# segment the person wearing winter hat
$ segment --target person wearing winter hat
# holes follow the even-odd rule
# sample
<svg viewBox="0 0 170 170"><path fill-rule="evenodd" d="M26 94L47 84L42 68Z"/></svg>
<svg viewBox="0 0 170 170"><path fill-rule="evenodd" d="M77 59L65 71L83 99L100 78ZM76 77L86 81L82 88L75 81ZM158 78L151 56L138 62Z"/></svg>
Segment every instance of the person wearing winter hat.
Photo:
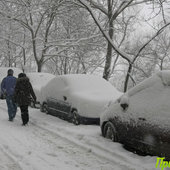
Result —
<svg viewBox="0 0 170 170"><path fill-rule="evenodd" d="M14 71L11 69L10 68L7 72L7 76L2 80L1 87L1 91L3 96L5 96L8 109L8 111L9 121L13 121L14 117L15 118L17 110L17 106L15 102L14 101L14 91L16 83L16 77L13 76Z"/></svg>
<svg viewBox="0 0 170 170"><path fill-rule="evenodd" d="M35 102L36 101L36 97L33 89L28 77L27 77L25 73L20 73L18 76L18 77L15 88L14 96L17 104L20 108L21 112L21 116L23 124L24 125L26 125L29 121L29 116L28 107L31 101L31 98L33 98Z"/></svg>

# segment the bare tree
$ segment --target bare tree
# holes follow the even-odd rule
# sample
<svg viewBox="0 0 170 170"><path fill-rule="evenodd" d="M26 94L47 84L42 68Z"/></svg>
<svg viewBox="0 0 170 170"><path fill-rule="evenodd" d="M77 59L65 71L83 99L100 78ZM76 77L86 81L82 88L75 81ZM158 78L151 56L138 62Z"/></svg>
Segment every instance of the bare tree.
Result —
<svg viewBox="0 0 170 170"><path fill-rule="evenodd" d="M102 58L100 54L105 46L105 42L102 37L94 23L95 22L91 22L91 18L89 16L86 11L69 3L67 4L63 10L65 11L64 16L57 17L54 22L57 26L56 25L56 30L61 30L57 36L56 41L49 41L47 45L49 46L48 54L45 55L47 59L44 61L49 61L50 63L55 62L56 69L58 73L62 74L77 73L84 73L91 72L94 63L98 65L99 58Z"/></svg>
<svg viewBox="0 0 170 170"><path fill-rule="evenodd" d="M38 1L34 0L30 1L26 1L26 2L19 0L16 4L12 1L7 4L15 4L13 7L9 6L8 7L6 3L4 3L0 5L6 8L10 8L10 13L1 10L0 13L1 16L9 20L11 20L19 24L25 29L29 32L30 32L32 44L33 54L35 60L38 68L38 72L40 72L44 63L44 53L45 55L47 49L46 45L48 41L48 38L49 32L57 10L62 3L64 1L56 1L58 2L51 1L47 1L46 3L43 1ZM41 57L39 54L39 49L38 49L41 45L42 41L44 43L43 44L40 51L42 52ZM40 33L44 29L44 36L39 37ZM44 24L46 25L44 28ZM16 13L15 14L15 15L12 14ZM23 7L21 8L18 7ZM16 12L13 11L18 11Z"/></svg>
<svg viewBox="0 0 170 170"><path fill-rule="evenodd" d="M144 48L168 26L169 26L170 23L167 23L158 30L155 35L154 35L146 42L140 47L137 53L134 57L129 55L129 54L124 51L120 50L118 46L117 46L113 43L112 36L111 34L104 31L101 24L97 19L94 12L93 11L92 6L94 6L101 11L109 14L109 8L107 11L103 6L99 5L97 6L95 2L86 0L78 0L89 12L94 20L96 24L99 28L103 35L106 39L112 48L124 59L129 63L129 65L126 78L125 80L124 91L128 90L127 89L129 79L131 76L130 74L132 70L133 66L133 65L136 60L140 55L140 54ZM112 15L109 21L109 23L112 19L113 21L116 20L119 15L128 8L133 6L147 2L151 2L149 1L140 1L128 0L130 1L126 1L120 2L120 3L114 12L110 12ZM106 60L107 60L109 64L110 65L106 64L107 66L105 67L108 73L107 74L110 72L109 68L111 63L110 62L110 56L108 61L107 57ZM113 1L109 0L108 1L108 7L113 5ZM110 26L111 30L113 25ZM109 50L110 52L112 51L110 50ZM112 54L108 55L111 56L111 55ZM108 76L104 77L107 79L106 77ZM110 9L112 9L111 7ZM89 2L91 3L88 3ZM105 72L104 73L105 75Z"/></svg>

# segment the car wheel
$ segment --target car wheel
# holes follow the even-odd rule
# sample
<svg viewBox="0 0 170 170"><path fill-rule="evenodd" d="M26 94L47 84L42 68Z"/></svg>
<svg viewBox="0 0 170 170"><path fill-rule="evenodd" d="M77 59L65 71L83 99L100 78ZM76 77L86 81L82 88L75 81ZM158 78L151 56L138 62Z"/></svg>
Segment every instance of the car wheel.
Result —
<svg viewBox="0 0 170 170"><path fill-rule="evenodd" d="M114 123L108 122L104 125L103 133L104 137L110 139L115 142L117 142L117 133L115 128L113 124Z"/></svg>
<svg viewBox="0 0 170 170"><path fill-rule="evenodd" d="M73 115L72 120L72 121L75 125L79 125L80 123L79 117L77 111L75 109L72 113L72 117Z"/></svg>
<svg viewBox="0 0 170 170"><path fill-rule="evenodd" d="M48 114L48 105L45 103L43 103L40 107L40 111Z"/></svg>

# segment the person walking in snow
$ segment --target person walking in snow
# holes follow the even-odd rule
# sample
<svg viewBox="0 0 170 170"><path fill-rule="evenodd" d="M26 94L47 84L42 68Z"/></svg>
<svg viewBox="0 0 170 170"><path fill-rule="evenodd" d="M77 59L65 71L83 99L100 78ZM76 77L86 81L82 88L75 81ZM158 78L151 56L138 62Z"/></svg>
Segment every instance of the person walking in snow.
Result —
<svg viewBox="0 0 170 170"><path fill-rule="evenodd" d="M29 121L29 116L28 107L31 101L31 99L32 97L34 101L36 101L36 97L33 89L28 77L27 77L25 73L20 73L18 76L18 77L15 88L15 98L16 102L20 108L21 112L21 116L23 124L24 125L26 125Z"/></svg>
<svg viewBox="0 0 170 170"><path fill-rule="evenodd" d="M13 121L14 117L15 118L17 110L17 106L15 102L14 101L14 90L16 83L16 77L13 76L14 71L11 69L10 68L7 72L7 76L2 80L1 87L1 91L3 96L5 96L8 109L8 111L9 121Z"/></svg>

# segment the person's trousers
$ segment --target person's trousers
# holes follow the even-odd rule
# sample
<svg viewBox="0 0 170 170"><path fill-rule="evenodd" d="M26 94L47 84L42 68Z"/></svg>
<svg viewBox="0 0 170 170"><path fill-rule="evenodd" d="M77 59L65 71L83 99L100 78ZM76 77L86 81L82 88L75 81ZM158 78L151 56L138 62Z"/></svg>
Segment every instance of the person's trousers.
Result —
<svg viewBox="0 0 170 170"><path fill-rule="evenodd" d="M24 105L20 106L21 114L21 118L24 126L25 125L29 122L28 106L28 105Z"/></svg>
<svg viewBox="0 0 170 170"><path fill-rule="evenodd" d="M9 120L11 121L15 118L17 110L17 104L15 103L12 95L8 95L10 96L6 96L6 101L8 109Z"/></svg>

